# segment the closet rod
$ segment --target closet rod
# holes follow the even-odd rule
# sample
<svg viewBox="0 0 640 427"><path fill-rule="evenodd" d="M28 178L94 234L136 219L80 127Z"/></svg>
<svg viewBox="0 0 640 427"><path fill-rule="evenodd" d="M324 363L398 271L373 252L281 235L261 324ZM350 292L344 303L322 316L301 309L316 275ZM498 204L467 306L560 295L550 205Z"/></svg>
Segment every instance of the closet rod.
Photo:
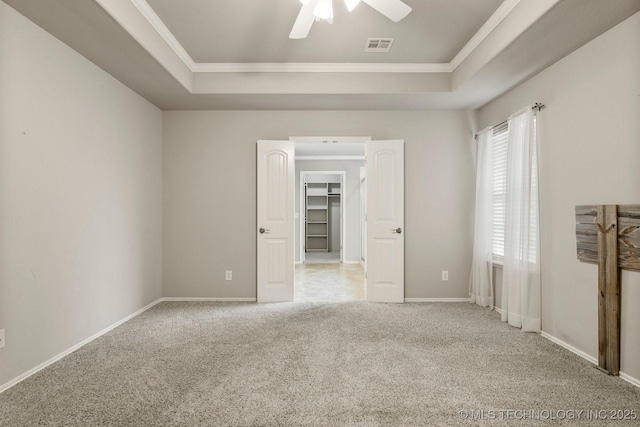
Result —
<svg viewBox="0 0 640 427"><path fill-rule="evenodd" d="M538 102L537 102L531 107L534 111L538 112L546 108L546 105ZM492 127L492 128L496 128L503 125L508 122L508 119L493 126ZM477 141L478 134L477 132L474 137Z"/></svg>

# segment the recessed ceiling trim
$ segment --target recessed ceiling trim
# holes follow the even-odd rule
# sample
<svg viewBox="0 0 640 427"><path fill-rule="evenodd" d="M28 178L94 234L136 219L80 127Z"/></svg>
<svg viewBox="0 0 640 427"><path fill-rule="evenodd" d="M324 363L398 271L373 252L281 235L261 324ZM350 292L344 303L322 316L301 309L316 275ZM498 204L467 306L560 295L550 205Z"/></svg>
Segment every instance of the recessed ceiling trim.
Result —
<svg viewBox="0 0 640 427"><path fill-rule="evenodd" d="M466 59L509 14L520 2L522 0L505 0L465 45L451 61L449 64L451 73Z"/></svg>
<svg viewBox="0 0 640 427"><path fill-rule="evenodd" d="M134 5L153 27L192 72L194 71L195 62L177 39L151 7L146 0L130 0L133 5Z"/></svg>
<svg viewBox="0 0 640 427"><path fill-rule="evenodd" d="M195 73L253 73L260 72L265 73L269 72L278 73L328 73L332 72L347 73L444 73L451 72L449 64L445 63L196 63L191 70Z"/></svg>
<svg viewBox="0 0 640 427"><path fill-rule="evenodd" d="M465 58L479 46L482 42L522 0L505 0L485 23L453 59L450 63L406 63L402 64L380 63L196 63L156 13L146 0L129 0L133 4L190 70L195 73L252 72L316 72L320 73L333 72L338 72L405 73L433 73L452 72L463 62Z"/></svg>

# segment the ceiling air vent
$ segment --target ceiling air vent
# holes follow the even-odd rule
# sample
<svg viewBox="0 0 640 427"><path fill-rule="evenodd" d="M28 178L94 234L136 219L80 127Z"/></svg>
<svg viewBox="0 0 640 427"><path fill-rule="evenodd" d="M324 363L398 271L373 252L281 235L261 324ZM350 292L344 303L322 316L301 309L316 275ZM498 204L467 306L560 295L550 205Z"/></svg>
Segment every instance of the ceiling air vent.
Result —
<svg viewBox="0 0 640 427"><path fill-rule="evenodd" d="M365 52L389 52L394 40L393 38L368 38L365 48Z"/></svg>

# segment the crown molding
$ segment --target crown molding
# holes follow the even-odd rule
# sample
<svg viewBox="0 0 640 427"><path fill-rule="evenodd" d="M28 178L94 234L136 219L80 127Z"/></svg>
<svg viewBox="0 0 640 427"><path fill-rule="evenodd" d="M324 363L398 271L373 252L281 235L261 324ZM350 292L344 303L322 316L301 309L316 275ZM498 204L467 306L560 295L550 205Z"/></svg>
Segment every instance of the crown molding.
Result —
<svg viewBox="0 0 640 427"><path fill-rule="evenodd" d="M198 73L317 73L328 73L332 72L349 73L447 73L451 71L448 63L196 63L191 71Z"/></svg>
<svg viewBox="0 0 640 427"><path fill-rule="evenodd" d="M522 0L505 0L491 16L449 63L196 63L156 13L146 0L129 0L146 19L175 53L193 73L328 73L332 72L347 73L450 73L454 71L508 15Z"/></svg>
<svg viewBox="0 0 640 427"><path fill-rule="evenodd" d="M450 72L453 72L496 28L522 0L505 0L498 8L472 37L451 61L449 64Z"/></svg>
<svg viewBox="0 0 640 427"><path fill-rule="evenodd" d="M131 2L139 11L158 33L162 38L191 71L193 73L196 64L189 54L148 3L146 0L130 0Z"/></svg>

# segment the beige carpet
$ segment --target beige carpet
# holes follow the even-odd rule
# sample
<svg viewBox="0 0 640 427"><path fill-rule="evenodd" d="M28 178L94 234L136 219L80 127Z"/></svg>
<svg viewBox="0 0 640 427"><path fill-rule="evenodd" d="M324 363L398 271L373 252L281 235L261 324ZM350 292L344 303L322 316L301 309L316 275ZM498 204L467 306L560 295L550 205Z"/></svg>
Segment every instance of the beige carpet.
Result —
<svg viewBox="0 0 640 427"><path fill-rule="evenodd" d="M300 426L435 426L478 425L486 422L460 419L472 413L498 424L514 426L542 425L605 426L638 425L638 421L573 419L537 421L499 418L502 410L536 411L546 417L549 411L640 410L640 390L616 377L606 376L578 357L535 334L527 334L501 323L496 313L464 303L414 304L374 304L361 302L326 304L189 303L161 303L0 395L0 426Z"/></svg>

